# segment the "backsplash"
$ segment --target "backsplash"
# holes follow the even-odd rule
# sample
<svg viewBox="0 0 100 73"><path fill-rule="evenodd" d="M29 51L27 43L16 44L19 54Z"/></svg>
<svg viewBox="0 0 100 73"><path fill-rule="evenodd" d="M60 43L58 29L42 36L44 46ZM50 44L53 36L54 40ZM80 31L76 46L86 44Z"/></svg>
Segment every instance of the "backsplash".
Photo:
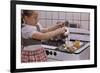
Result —
<svg viewBox="0 0 100 73"><path fill-rule="evenodd" d="M67 12L53 11L39 11L41 10L37 11L39 15L39 22L44 26L42 27L46 27L56 24L56 22L60 21L63 22L67 21L71 24L75 24L75 27L77 24L77 28L80 28L90 30L90 14L89 13L79 12Z"/></svg>

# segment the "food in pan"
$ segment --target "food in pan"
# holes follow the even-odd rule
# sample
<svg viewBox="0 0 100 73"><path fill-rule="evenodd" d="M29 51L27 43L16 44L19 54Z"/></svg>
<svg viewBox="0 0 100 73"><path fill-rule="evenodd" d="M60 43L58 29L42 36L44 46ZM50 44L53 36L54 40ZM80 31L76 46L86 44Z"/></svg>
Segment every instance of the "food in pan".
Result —
<svg viewBox="0 0 100 73"><path fill-rule="evenodd" d="M75 41L73 45L75 47L78 49L80 48L80 41Z"/></svg>
<svg viewBox="0 0 100 73"><path fill-rule="evenodd" d="M77 50L80 48L80 41L75 41L75 42L67 44L63 44L62 46L62 50L63 48L66 52L67 51L71 53L75 53L73 52Z"/></svg>

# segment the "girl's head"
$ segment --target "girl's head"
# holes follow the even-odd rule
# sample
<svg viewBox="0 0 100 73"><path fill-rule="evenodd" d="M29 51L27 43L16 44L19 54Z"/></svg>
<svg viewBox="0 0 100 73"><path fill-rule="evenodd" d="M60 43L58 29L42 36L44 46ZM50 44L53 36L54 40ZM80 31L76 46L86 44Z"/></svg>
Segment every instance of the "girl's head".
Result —
<svg viewBox="0 0 100 73"><path fill-rule="evenodd" d="M36 25L38 21L38 13L36 11L32 10L22 10L22 23L24 23L30 25Z"/></svg>

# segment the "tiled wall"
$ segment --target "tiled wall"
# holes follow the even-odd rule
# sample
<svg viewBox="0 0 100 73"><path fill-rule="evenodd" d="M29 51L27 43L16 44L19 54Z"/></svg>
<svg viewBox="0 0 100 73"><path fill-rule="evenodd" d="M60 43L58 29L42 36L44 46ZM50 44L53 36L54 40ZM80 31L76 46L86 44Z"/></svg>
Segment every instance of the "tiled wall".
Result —
<svg viewBox="0 0 100 73"><path fill-rule="evenodd" d="M39 21L43 26L44 27L48 27L48 26L56 24L57 21L60 21L65 22L66 20L70 22L68 23L77 24L78 28L86 29L89 30L90 22L89 24L90 20L90 14L89 13L75 12L64 12L50 11L37 11L39 15Z"/></svg>

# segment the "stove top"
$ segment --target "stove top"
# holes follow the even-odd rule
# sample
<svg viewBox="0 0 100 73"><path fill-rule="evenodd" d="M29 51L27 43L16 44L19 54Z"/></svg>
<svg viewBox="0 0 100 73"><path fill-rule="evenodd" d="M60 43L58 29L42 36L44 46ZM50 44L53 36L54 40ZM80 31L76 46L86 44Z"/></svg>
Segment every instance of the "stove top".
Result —
<svg viewBox="0 0 100 73"><path fill-rule="evenodd" d="M48 41L50 42L46 42L43 44L42 45L45 49L50 50L61 51L59 52L70 53L71 54L73 52L70 52L65 49L63 49L65 48L61 46L66 43L62 42L58 41L59 42L55 41ZM80 53L86 49L90 46L90 43L88 42L80 42L80 48L79 49L74 51L73 53L75 54L79 54ZM71 40L71 42L72 42L72 41Z"/></svg>
<svg viewBox="0 0 100 73"><path fill-rule="evenodd" d="M50 40L42 42L42 44L46 45L55 46L57 47L65 43L63 40Z"/></svg>

